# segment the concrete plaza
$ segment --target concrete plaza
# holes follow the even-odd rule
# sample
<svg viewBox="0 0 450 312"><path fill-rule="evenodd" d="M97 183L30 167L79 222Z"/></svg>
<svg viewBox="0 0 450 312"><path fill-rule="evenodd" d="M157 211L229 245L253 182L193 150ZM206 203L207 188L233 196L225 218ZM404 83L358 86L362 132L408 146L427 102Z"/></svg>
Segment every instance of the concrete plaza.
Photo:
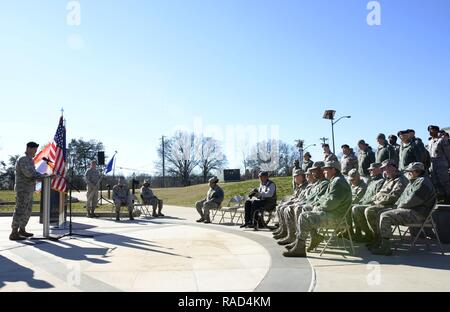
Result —
<svg viewBox="0 0 450 312"><path fill-rule="evenodd" d="M167 206L164 208L165 218L138 218L134 221L116 222L109 218L93 219L75 216L73 227L75 233L92 235L92 238L76 237L64 237L58 241L34 240L15 242L8 240L11 217L0 217L0 291L165 291L204 291L245 292L258 291L281 292L312 291L450 291L450 268L449 253L442 257L433 246L431 252L419 249L409 253L401 249L391 257L372 256L363 246L357 246L356 256L348 256L346 252L334 249L320 257L318 253L310 253L308 258L283 258L284 247L278 246L269 231L243 230L234 225L202 224L194 222L198 217L194 208ZM28 230L39 236L43 231L37 217L32 217ZM54 235L65 234L68 230L53 230Z"/></svg>

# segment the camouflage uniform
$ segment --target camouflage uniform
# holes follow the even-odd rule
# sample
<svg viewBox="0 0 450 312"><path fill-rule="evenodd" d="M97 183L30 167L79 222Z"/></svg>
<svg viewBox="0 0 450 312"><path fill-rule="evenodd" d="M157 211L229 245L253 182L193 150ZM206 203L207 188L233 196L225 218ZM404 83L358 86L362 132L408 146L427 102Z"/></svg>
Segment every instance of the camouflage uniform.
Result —
<svg viewBox="0 0 450 312"><path fill-rule="evenodd" d="M377 149L376 156L376 160L374 160L378 163L382 163L385 160L391 159L395 160L395 151L385 140L385 144L383 145L379 145Z"/></svg>
<svg viewBox="0 0 450 312"><path fill-rule="evenodd" d="M395 160L398 165L399 161L399 157L400 145L396 143L393 145L389 144L389 145L392 149L394 152L393 156L392 154L392 159Z"/></svg>
<svg viewBox="0 0 450 312"><path fill-rule="evenodd" d="M154 194L150 187L146 185L143 185L141 189L141 197L143 201L143 203L147 205L151 205L153 210L153 216L160 215L161 215L161 211L163 207L163 201L157 198ZM156 209L158 206L158 214L156 213Z"/></svg>
<svg viewBox="0 0 450 312"><path fill-rule="evenodd" d="M286 201L281 203L276 207L276 211L278 218L279 222L279 226L283 229L286 225L284 217L284 209L289 208L289 206L293 205L298 202L303 200L308 193L310 192L312 185L309 185L307 181L305 180L303 184L299 186L296 186L296 189L294 195L293 195Z"/></svg>
<svg viewBox="0 0 450 312"><path fill-rule="evenodd" d="M358 168L358 160L356 156L352 153L348 155L343 155L341 162L342 174L344 175L348 175L348 172L353 169L356 168Z"/></svg>
<svg viewBox="0 0 450 312"><path fill-rule="evenodd" d="M360 203L365 193L367 188L367 184L361 179L360 179L358 184L355 187L352 183L351 185L352 195L352 205L355 205Z"/></svg>
<svg viewBox="0 0 450 312"><path fill-rule="evenodd" d="M210 221L210 210L219 208L224 198L224 193L222 189L217 184L214 188L210 188L207 193L207 195L205 199L198 201L197 201L195 205L198 213L200 214L201 218L207 221Z"/></svg>
<svg viewBox="0 0 450 312"><path fill-rule="evenodd" d="M441 138L431 138L428 145L428 150L431 158L431 162L430 173L431 180L437 192L439 197L445 197L450 200L450 181L448 172L450 163L450 145L447 139Z"/></svg>
<svg viewBox="0 0 450 312"><path fill-rule="evenodd" d="M305 162L304 160L301 167L301 168L303 172L307 172L309 168L311 168L313 166L314 162L310 159L310 160Z"/></svg>
<svg viewBox="0 0 450 312"><path fill-rule="evenodd" d="M430 154L426 147L425 147L423 142L422 139L415 137L412 138L412 139L415 143L417 147L419 156L419 162L423 163L427 173L429 171L431 164Z"/></svg>
<svg viewBox="0 0 450 312"><path fill-rule="evenodd" d="M386 180L381 189L375 196L373 201L374 205L366 208L364 212L366 221L361 227L365 233L369 228L373 234L378 235L379 216L383 212L391 209L392 205L397 201L405 189L408 184L408 180L402 173L398 173L396 177ZM368 229L367 224L369 227Z"/></svg>
<svg viewBox="0 0 450 312"><path fill-rule="evenodd" d="M366 151L360 150L358 157L358 170L361 177L367 178L371 175L370 174L368 170L371 164L375 162L375 154L368 147Z"/></svg>
<svg viewBox="0 0 450 312"><path fill-rule="evenodd" d="M309 233L314 233L318 228L331 225L334 225L340 221L344 216L351 204L352 199L352 195L350 187L343 175L338 173L329 183L325 194L320 198L319 203L315 206L313 211L302 212L299 217L297 239L304 242L308 237Z"/></svg>
<svg viewBox="0 0 450 312"><path fill-rule="evenodd" d="M324 156L324 162L338 161L338 159L336 155L334 153L330 152L330 154Z"/></svg>
<svg viewBox="0 0 450 312"><path fill-rule="evenodd" d="M116 213L120 213L120 209L122 205L123 205L127 206L130 216L134 208L133 207L132 198L127 185L122 184L118 184L113 187L113 193L112 198L114 202L116 211Z"/></svg>
<svg viewBox="0 0 450 312"><path fill-rule="evenodd" d="M11 226L13 230L24 229L28 223L32 211L33 201L33 194L35 190L35 186L36 180L46 176L36 172L33 160L30 156L26 155L19 158L16 164L15 169L16 174L15 179L16 203L15 209Z"/></svg>
<svg viewBox="0 0 450 312"><path fill-rule="evenodd" d="M298 224L298 219L300 215L303 211L309 211L313 210L313 207L317 205L321 197L326 193L329 183L327 179L322 179L313 184L309 194L305 197L303 201L294 204L284 209L283 214L286 226L287 236L292 238L296 232L298 232L297 226Z"/></svg>
<svg viewBox="0 0 450 312"><path fill-rule="evenodd" d="M410 140L407 144L402 143L399 153L399 165L398 167L400 171L404 171L409 164L415 162L419 162L421 161L421 157L419 149L414 141Z"/></svg>
<svg viewBox="0 0 450 312"><path fill-rule="evenodd" d="M86 171L85 175L85 179L87 184L87 197L86 208L89 214L90 213L94 213L95 208L97 207L98 195L100 176L99 170L90 168Z"/></svg>
<svg viewBox="0 0 450 312"><path fill-rule="evenodd" d="M388 239L392 237L391 226L394 225L405 225L411 223L422 223L429 214L435 203L436 199L435 190L430 180L427 176L422 176L410 181L403 193L395 204L394 209L382 213L380 217L380 234L383 239Z"/></svg>
<svg viewBox="0 0 450 312"><path fill-rule="evenodd" d="M368 183L366 191L364 195L358 204L352 206L352 217L355 224L355 228L357 232L361 232L361 228L360 224L365 225L367 224L364 212L366 208L373 204L374 197L379 191L382 187L385 181L381 174L372 178Z"/></svg>

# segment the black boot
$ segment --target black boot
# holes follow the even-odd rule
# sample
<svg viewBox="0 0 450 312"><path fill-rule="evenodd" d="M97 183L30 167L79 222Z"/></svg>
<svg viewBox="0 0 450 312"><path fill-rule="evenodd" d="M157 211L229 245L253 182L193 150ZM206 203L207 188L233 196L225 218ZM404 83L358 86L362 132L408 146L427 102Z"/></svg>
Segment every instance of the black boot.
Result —
<svg viewBox="0 0 450 312"><path fill-rule="evenodd" d="M26 237L21 236L18 231L17 229L13 229L9 237L10 240L16 240L14 241L25 240L26 238Z"/></svg>
<svg viewBox="0 0 450 312"><path fill-rule="evenodd" d="M297 240L296 244L292 247L289 251L283 252L283 256L288 257L306 257L306 250L305 242L302 240Z"/></svg>
<svg viewBox="0 0 450 312"><path fill-rule="evenodd" d="M20 228L19 232L18 232L20 236L27 237L25 238L32 237L34 234L26 232L25 229L26 228Z"/></svg>
<svg viewBox="0 0 450 312"><path fill-rule="evenodd" d="M382 239L381 244L381 246L377 248L374 248L371 250L372 254L376 255L380 255L391 256L392 254L391 245L389 239Z"/></svg>
<svg viewBox="0 0 450 312"><path fill-rule="evenodd" d="M120 221L120 212L116 212L116 221Z"/></svg>
<svg viewBox="0 0 450 312"><path fill-rule="evenodd" d="M324 236L321 235L317 233L311 235L311 241L309 246L307 250L309 252L310 252L317 248L324 239Z"/></svg>
<svg viewBox="0 0 450 312"><path fill-rule="evenodd" d="M132 211L129 211L129 220L134 220L133 214Z"/></svg>

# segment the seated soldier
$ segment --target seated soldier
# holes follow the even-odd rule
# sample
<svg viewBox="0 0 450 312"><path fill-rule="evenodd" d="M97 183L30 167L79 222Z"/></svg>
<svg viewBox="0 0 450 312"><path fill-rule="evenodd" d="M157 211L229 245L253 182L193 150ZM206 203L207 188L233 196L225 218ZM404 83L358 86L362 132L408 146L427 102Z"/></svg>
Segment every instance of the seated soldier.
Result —
<svg viewBox="0 0 450 312"><path fill-rule="evenodd" d="M378 231L379 221L379 217L382 212L392 209L392 207L399 198L408 184L408 180L397 168L396 162L393 160L384 160L381 168L384 172L386 179L381 189L375 196L373 201L373 205L365 209L364 213L367 223L363 227L363 231L369 229L369 233L368 238L372 237L372 243L368 246L378 245L380 239Z"/></svg>
<svg viewBox="0 0 450 312"><path fill-rule="evenodd" d="M297 235L297 240L290 250L283 253L284 257L306 257L306 240L311 233L311 241L310 248L311 250L318 246L322 238L318 237L317 232L320 227L337 225L340 222L351 205L352 199L352 194L351 189L345 178L340 171L340 165L339 161L330 161L325 163L324 169L325 176L329 183L325 194L320 199L318 203L314 207L312 211L305 211L300 214Z"/></svg>
<svg viewBox="0 0 450 312"><path fill-rule="evenodd" d="M373 204L374 197L379 191L383 185L385 181L382 175L381 164L379 163L371 163L368 169L370 176L365 194L358 204L352 206L352 217L354 224L354 239L363 241L364 240L369 241L363 237L361 232L363 227L366 223L364 212L366 208ZM364 228L369 232L371 231L367 228ZM366 235L370 235L372 233L366 234Z"/></svg>
<svg viewBox="0 0 450 312"><path fill-rule="evenodd" d="M224 193L222 189L218 185L219 179L216 177L212 177L209 181L209 185L210 189L208 191L205 199L196 202L195 206L197 210L200 215L200 219L195 222L211 223L210 216L210 210L219 208L224 198Z"/></svg>
<svg viewBox="0 0 450 312"><path fill-rule="evenodd" d="M304 172L300 169L296 169L293 173L294 181L296 187L295 192L288 200L283 202L275 208L278 216L279 224L277 228L281 230L285 226L284 221L282 214L282 210L284 210L284 208L294 204L303 198L307 189L309 185ZM277 230L273 233L278 232Z"/></svg>
<svg viewBox="0 0 450 312"><path fill-rule="evenodd" d="M132 213L133 211L133 206L131 194L130 194L128 186L125 181L124 177L119 177L118 182L118 184L113 187L113 193L112 198L114 202L116 213L116 221L120 221L120 210L121 206L127 206L129 214L129 218L130 220L134 220Z"/></svg>
<svg viewBox="0 0 450 312"><path fill-rule="evenodd" d="M381 246L377 248L372 248L372 253L376 255L392 255L390 240L392 236L391 227L396 225L419 224L425 221L432 209L436 201L436 193L432 183L426 174L425 166L420 162L416 162L409 165L403 170L409 174L409 183L400 197L394 205L394 209L384 212L380 216L380 226Z"/></svg>
<svg viewBox="0 0 450 312"><path fill-rule="evenodd" d="M158 217L163 216L165 215L161 213L161 211L163 207L163 201L157 198L154 194L150 187L150 183L148 180L144 180L144 183L141 189L141 197L145 205L151 205L153 210L152 215L154 217ZM158 212L155 211L158 206Z"/></svg>
<svg viewBox="0 0 450 312"><path fill-rule="evenodd" d="M309 194L303 200L298 202L291 206L287 207L283 212L283 216L285 224L285 231L280 233L280 234L273 237L276 239L281 239L277 244L283 245L294 244L297 230L297 221L300 214L304 211L311 211L326 191L328 183L323 174L322 167L324 166L324 162L316 162L310 170L313 182L311 190Z"/></svg>
<svg viewBox="0 0 450 312"><path fill-rule="evenodd" d="M359 204L364 196L367 189L367 185L361 178L358 169L353 169L348 172L348 178L351 185L352 195L352 205L354 205Z"/></svg>
<svg viewBox="0 0 450 312"><path fill-rule="evenodd" d="M276 207L277 196L276 193L276 186L273 181L269 180L269 176L268 172L264 171L259 173L260 185L258 189L254 189L249 195L249 199L245 203L245 223L240 227L254 227L256 226L254 218L256 213L267 210L274 210Z"/></svg>

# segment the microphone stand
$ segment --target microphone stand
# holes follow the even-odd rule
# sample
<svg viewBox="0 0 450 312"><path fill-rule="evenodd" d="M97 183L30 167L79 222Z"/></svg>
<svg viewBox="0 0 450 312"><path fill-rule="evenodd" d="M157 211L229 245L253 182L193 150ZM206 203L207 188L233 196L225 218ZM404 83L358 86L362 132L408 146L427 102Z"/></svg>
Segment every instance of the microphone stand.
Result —
<svg viewBox="0 0 450 312"><path fill-rule="evenodd" d="M64 178L66 181L69 187L69 232L63 235L56 238L58 240L65 237L69 237L72 238L73 236L89 238L93 238L95 236L85 234L73 233L72 220L72 189L74 189L78 192L81 192L77 188L73 186L72 181L73 183L73 167L71 170L71 180L69 181L65 178Z"/></svg>

